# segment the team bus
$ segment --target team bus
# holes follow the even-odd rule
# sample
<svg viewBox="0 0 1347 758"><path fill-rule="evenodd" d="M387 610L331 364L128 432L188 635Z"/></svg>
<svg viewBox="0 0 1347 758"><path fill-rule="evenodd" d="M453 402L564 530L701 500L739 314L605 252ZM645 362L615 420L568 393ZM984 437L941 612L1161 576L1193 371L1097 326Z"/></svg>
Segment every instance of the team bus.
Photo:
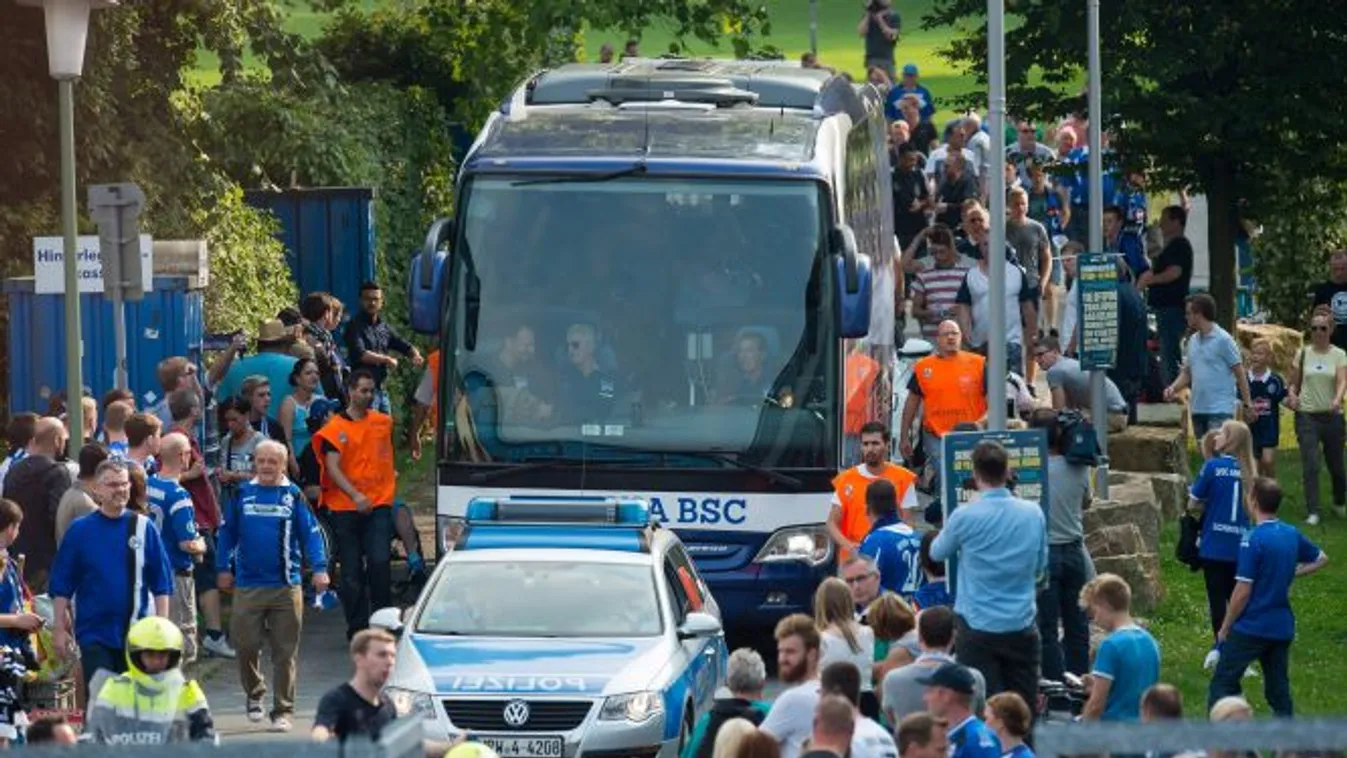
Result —
<svg viewBox="0 0 1347 758"><path fill-rule="evenodd" d="M825 528L832 480L859 418L888 418L887 360L893 339L893 235L889 164L880 94L843 76L777 62L676 59L564 66L533 75L491 116L462 162L456 188L456 214L435 222L409 270L413 328L439 335L437 451L438 546L447 550L471 500L483 497L592 495L645 500L654 520L679 533L732 627L761 628L787 613L809 609L817 583L835 569L836 553ZM847 367L856 367L864 380L847 388Z"/></svg>

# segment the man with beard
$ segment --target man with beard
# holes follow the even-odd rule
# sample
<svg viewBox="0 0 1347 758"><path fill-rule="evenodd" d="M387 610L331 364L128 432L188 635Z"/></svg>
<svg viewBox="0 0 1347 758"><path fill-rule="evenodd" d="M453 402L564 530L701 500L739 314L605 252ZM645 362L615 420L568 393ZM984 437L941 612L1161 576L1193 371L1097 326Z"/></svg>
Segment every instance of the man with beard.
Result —
<svg viewBox="0 0 1347 758"><path fill-rule="evenodd" d="M760 729L777 740L781 747L780 758L799 758L805 740L810 736L811 726L820 697L820 686L818 668L820 633L813 619L805 614L793 614L780 620L775 630L778 654L778 677L781 683L790 687L777 698Z"/></svg>
<svg viewBox="0 0 1347 758"><path fill-rule="evenodd" d="M887 461L891 438L889 430L881 421L870 421L860 429L862 463L840 473L833 480L834 494L827 524L829 532L839 549L843 561L855 550L871 529L866 504L866 490L871 482L881 479L891 481L897 493L897 498L904 508L916 508L916 490L911 486L916 480L915 474L903 467Z"/></svg>

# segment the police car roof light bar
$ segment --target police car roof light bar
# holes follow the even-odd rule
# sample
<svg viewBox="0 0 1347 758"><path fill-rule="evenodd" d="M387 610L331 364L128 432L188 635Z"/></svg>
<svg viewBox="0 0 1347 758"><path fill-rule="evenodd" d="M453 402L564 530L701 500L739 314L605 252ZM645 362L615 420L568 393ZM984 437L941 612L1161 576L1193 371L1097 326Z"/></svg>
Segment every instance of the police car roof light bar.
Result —
<svg viewBox="0 0 1347 758"><path fill-rule="evenodd" d="M476 498L468 504L465 515L469 524L483 524L578 525L576 524L622 527L648 527L650 523L649 505L639 500L621 500L613 498L555 497L509 497L505 498Z"/></svg>

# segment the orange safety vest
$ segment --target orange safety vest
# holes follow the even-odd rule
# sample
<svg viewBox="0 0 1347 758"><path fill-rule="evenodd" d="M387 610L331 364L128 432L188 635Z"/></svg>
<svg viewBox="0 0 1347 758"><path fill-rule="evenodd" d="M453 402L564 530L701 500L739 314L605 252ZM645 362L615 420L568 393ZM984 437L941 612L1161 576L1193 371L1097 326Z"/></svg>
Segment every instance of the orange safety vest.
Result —
<svg viewBox="0 0 1347 758"><path fill-rule="evenodd" d="M880 367L875 360L860 352L854 352L846 358L845 369L845 405L844 430L847 435L858 436L863 425L872 420L873 412L870 406L871 395Z"/></svg>
<svg viewBox="0 0 1347 758"><path fill-rule="evenodd" d="M439 399L438 388L440 377L439 371L441 354L439 350L434 350L428 357L426 363L432 379L432 399L428 415L432 430L438 430L438 403ZM418 434L421 430L415 430Z"/></svg>
<svg viewBox="0 0 1347 758"><path fill-rule="evenodd" d="M922 359L914 366L914 374L920 388L923 401L923 427L937 437L942 437L960 423L980 421L988 412L985 382L985 357L960 350L954 356L945 358L935 354Z"/></svg>
<svg viewBox="0 0 1347 758"><path fill-rule="evenodd" d="M388 415L371 410L362 421L352 421L342 414L334 415L313 437L312 444L322 472L320 483L323 504L332 510L348 512L357 510L355 502L329 477L322 445L326 443L341 454L341 471L356 490L369 498L376 507L392 506L396 492L396 474L392 441L393 421Z"/></svg>
<svg viewBox="0 0 1347 758"><path fill-rule="evenodd" d="M863 464L842 471L831 481L841 507L840 529L848 540L859 543L871 529L866 506L866 491L870 483L880 477L894 483L898 502L902 502L909 487L918 479L914 473L899 465L885 462L877 477L872 476L863 468ZM844 561L848 556L844 554L838 557Z"/></svg>

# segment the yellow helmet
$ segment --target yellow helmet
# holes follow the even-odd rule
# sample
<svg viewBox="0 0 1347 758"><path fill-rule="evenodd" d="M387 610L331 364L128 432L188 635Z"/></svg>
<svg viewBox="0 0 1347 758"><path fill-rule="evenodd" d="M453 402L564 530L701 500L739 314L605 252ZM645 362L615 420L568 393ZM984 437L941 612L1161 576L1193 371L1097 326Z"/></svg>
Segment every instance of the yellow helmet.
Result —
<svg viewBox="0 0 1347 758"><path fill-rule="evenodd" d="M453 747L446 752L443 758L498 758L497 753L488 746L479 742L464 742Z"/></svg>
<svg viewBox="0 0 1347 758"><path fill-rule="evenodd" d="M140 655L145 652L169 652L169 662L166 670L170 670L178 666L181 660L184 646L184 638L179 628L170 620L157 616L148 616L134 623L127 632L127 659L130 666L141 673L146 673Z"/></svg>

